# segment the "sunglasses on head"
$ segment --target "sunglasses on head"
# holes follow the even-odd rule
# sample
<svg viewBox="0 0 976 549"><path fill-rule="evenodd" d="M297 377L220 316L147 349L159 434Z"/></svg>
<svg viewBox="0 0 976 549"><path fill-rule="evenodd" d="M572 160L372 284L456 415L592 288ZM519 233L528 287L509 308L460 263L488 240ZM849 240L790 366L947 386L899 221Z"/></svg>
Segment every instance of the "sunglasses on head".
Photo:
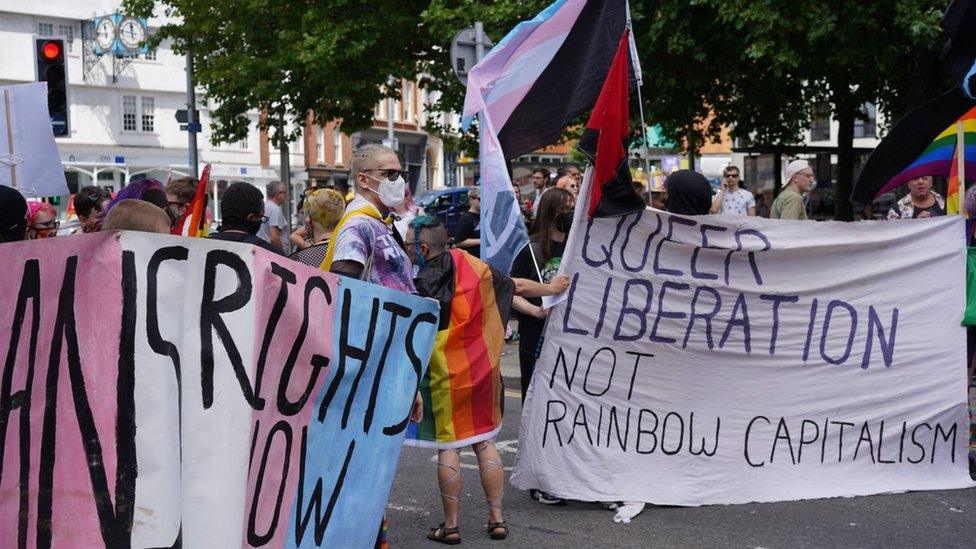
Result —
<svg viewBox="0 0 976 549"><path fill-rule="evenodd" d="M406 179L408 175L408 172L402 170L390 169L370 169L364 171L367 171L383 173L385 178L391 181L397 180L401 175Z"/></svg>

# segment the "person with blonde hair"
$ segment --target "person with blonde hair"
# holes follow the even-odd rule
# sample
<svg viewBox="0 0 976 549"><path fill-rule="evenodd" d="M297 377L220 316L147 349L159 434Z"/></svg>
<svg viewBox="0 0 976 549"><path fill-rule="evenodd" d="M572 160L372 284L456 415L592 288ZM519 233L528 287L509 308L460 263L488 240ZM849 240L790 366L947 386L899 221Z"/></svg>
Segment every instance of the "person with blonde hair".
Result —
<svg viewBox="0 0 976 549"><path fill-rule="evenodd" d="M132 199L124 199L115 203L106 216L102 224L102 231L125 230L164 234L170 234L170 219L166 211L156 205L142 200Z"/></svg>
<svg viewBox="0 0 976 549"><path fill-rule="evenodd" d="M337 191L327 188L312 188L307 191L302 207L305 215L306 234L311 237L311 244L292 254L289 258L313 267L319 267L325 258L329 242L336 226L343 215L345 207L344 197Z"/></svg>

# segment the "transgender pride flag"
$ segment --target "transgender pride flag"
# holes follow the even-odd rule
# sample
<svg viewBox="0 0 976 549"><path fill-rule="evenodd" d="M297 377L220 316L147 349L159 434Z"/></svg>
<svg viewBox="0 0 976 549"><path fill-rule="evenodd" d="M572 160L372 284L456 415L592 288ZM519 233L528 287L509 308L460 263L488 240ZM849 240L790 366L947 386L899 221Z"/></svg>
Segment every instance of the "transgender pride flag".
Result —
<svg viewBox="0 0 976 549"><path fill-rule="evenodd" d="M514 257L529 240L515 199L506 159L517 157L557 141L564 127L577 115L593 107L612 62L617 45L626 25L627 4L625 0L557 0L531 20L520 23L469 72L462 127L467 128L475 114L479 114L482 218L481 231L483 259L502 272L509 273Z"/></svg>

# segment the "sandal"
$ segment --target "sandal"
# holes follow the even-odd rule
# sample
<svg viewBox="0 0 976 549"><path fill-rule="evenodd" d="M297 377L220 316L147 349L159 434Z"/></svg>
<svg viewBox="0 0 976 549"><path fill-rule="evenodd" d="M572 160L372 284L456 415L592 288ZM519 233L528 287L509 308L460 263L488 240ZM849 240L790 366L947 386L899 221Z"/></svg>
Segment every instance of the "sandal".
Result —
<svg viewBox="0 0 976 549"><path fill-rule="evenodd" d="M491 539L496 540L501 540L506 538L509 532L509 529L505 521L499 522L489 522L487 526L487 530ZM502 530L499 532L496 530Z"/></svg>
<svg viewBox="0 0 976 549"><path fill-rule="evenodd" d="M440 543L451 545L456 545L461 543L461 540L458 527L449 528L445 527L445 523L441 522L437 527L431 527L427 535L428 539Z"/></svg>

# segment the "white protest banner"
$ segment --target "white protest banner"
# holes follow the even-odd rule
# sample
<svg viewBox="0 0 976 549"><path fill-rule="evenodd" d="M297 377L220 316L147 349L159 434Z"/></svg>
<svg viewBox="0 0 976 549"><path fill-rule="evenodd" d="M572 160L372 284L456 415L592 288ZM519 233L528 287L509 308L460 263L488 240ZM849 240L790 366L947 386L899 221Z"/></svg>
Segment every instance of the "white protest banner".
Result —
<svg viewBox="0 0 976 549"><path fill-rule="evenodd" d="M47 105L47 84L42 82L0 87L0 184L17 188L27 197L61 196L69 193L53 132Z"/></svg>
<svg viewBox="0 0 976 549"><path fill-rule="evenodd" d="M137 233L100 233L0 245L0 345L3 350L0 383L0 547L285 547L372 547L385 509L414 396L430 354L437 325L436 302L323 272L251 246L212 240Z"/></svg>
<svg viewBox="0 0 976 549"><path fill-rule="evenodd" d="M793 222L730 216L683 217L649 209L626 217L580 220L570 236L561 269L572 277L566 299L551 310L541 353L523 411L518 458L511 482L520 489L538 488L562 497L586 500L627 500L676 505L722 504L861 495L910 490L972 487L967 460L969 421L967 408L965 331L960 325L965 301L965 254L962 217L886 222L836 223Z"/></svg>

